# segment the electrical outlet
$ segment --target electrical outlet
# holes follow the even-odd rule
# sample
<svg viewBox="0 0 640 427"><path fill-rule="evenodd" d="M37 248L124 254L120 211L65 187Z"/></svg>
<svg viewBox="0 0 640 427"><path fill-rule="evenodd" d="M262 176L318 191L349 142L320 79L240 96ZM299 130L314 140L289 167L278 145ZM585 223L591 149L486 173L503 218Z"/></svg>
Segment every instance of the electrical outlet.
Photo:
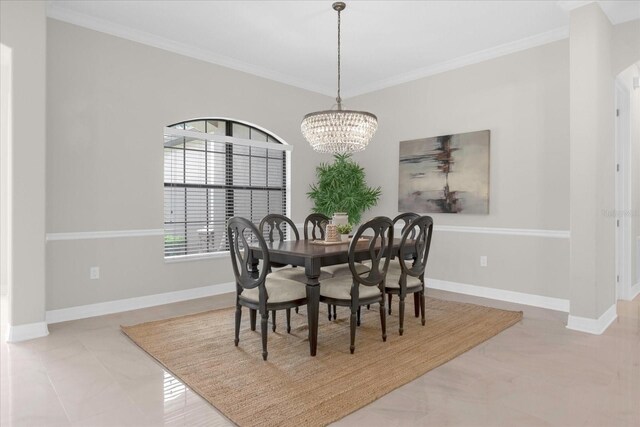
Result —
<svg viewBox="0 0 640 427"><path fill-rule="evenodd" d="M95 280L100 278L100 268L96 266L90 268L90 279Z"/></svg>
<svg viewBox="0 0 640 427"><path fill-rule="evenodd" d="M487 262L487 256L480 256L480 266L483 267L487 267L488 263Z"/></svg>

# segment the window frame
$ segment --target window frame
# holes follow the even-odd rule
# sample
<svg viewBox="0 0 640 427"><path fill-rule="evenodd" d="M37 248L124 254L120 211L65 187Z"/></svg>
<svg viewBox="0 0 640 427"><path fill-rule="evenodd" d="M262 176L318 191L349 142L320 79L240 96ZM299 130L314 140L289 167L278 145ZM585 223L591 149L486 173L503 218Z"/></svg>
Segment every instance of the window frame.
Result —
<svg viewBox="0 0 640 427"><path fill-rule="evenodd" d="M178 129L181 124L184 131L189 123L205 122L205 132L192 131L202 133L204 141L207 135L225 138L225 185L226 189L225 202L225 223L232 216L233 206L228 202L234 199L234 188L233 179L233 160L234 156L232 143L242 141L243 145L247 145L248 139L233 136L233 125L236 124L248 127L250 131L255 130L265 134L268 138L268 144L279 144L283 145L284 162L283 167L283 202L285 206L285 215L291 217L291 153L294 148L283 139L272 132L258 125L242 120L220 117L203 117L177 122L164 127L164 136L169 131ZM166 256L166 245L163 241L163 255L165 263L171 263L228 257L229 250L221 250L189 254L175 255ZM206 130L209 121L225 122L225 134L209 134ZM166 176L163 170L163 189L167 187L181 187L188 188L189 184L177 184L166 181ZM256 140L251 140L250 146L261 146L262 141ZM163 239L166 234L166 222L163 213ZM249 184L246 189L254 187ZM163 142L163 152L166 147ZM163 169L166 164L163 159ZM208 171L205 166L205 176ZM164 210L164 195L163 197L163 212ZM204 184L205 189L209 186ZM260 186L255 186L257 190Z"/></svg>

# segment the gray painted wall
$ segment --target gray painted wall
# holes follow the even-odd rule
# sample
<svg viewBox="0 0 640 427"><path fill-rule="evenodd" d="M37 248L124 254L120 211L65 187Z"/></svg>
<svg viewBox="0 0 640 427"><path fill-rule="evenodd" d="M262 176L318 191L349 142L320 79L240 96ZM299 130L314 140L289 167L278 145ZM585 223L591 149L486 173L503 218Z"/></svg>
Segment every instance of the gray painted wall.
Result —
<svg viewBox="0 0 640 427"><path fill-rule="evenodd" d="M169 123L202 116L224 116L248 121L270 130L294 146L292 166L292 218L299 224L312 207L305 194L315 177L314 166L332 157L314 153L299 133L299 123L303 114L330 106L334 99L50 19L48 23L47 233L162 228L162 127ZM384 187L380 205L366 215L397 214L398 141L424 137L486 129L492 130L490 214L486 216L434 215L437 225L549 230L570 230L569 178L569 40L564 40L346 100L346 107L366 109L378 115L381 127L367 150L354 157L366 168L369 184ZM227 257L171 264L164 261L162 236L54 241L47 243L47 310L192 288L233 280ZM436 233L428 277L559 298L569 298L569 239L512 235L441 232ZM101 280L89 281L89 266L101 266ZM479 267L479 255L488 255L488 267Z"/></svg>
<svg viewBox="0 0 640 427"><path fill-rule="evenodd" d="M47 233L163 228L163 127L174 122L197 117L216 116L241 119L266 128L294 146L292 157L292 218L300 223L312 207L305 194L314 176L314 165L330 157L315 154L300 134L299 125L304 114L332 105L331 98L58 21L48 19L48 67L47 228ZM164 263L162 236L128 238L54 241L47 243L47 310L180 290L231 281L233 277L228 257L180 263ZM100 280L89 280L90 266L100 266Z"/></svg>
<svg viewBox="0 0 640 427"><path fill-rule="evenodd" d="M380 126L374 140L364 153L355 156L369 172L369 183L383 188L382 202L371 214L391 215L398 212L397 202L399 141L487 129L491 129L490 215L433 214L435 224L443 225L552 230L569 230L569 224L569 74L568 41L564 40L375 92L348 100L349 107L371 111L378 115ZM436 232L427 277L560 298L569 298L568 283L569 239L448 232ZM482 255L488 256L488 267L480 267L478 258Z"/></svg>
<svg viewBox="0 0 640 427"><path fill-rule="evenodd" d="M45 314L45 139L46 30L45 1L1 1L0 6L0 42L11 49L12 82L10 155L11 173L8 208L11 212L11 238L6 244L10 255L9 259L2 258L10 263L10 283L11 307L8 320L10 325L15 326L43 322Z"/></svg>

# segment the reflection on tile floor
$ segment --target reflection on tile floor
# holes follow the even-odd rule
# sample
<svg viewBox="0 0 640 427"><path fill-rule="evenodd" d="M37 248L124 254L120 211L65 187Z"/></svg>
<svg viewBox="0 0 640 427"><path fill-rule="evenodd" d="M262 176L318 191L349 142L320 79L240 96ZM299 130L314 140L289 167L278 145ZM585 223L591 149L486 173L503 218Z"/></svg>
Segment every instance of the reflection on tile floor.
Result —
<svg viewBox="0 0 640 427"><path fill-rule="evenodd" d="M640 426L640 296L632 302L619 302L618 318L602 337L566 330L566 314L518 305L430 290L429 294L435 297L525 311L523 321L492 339L339 421L337 425L356 425L385 426L400 425L521 426L525 425L600 426ZM22 343L5 344L3 334L0 349L0 421L3 426L202 426L233 425L225 417L163 368L122 334L118 325L137 323L230 306L234 300L231 294L52 325L48 337Z"/></svg>

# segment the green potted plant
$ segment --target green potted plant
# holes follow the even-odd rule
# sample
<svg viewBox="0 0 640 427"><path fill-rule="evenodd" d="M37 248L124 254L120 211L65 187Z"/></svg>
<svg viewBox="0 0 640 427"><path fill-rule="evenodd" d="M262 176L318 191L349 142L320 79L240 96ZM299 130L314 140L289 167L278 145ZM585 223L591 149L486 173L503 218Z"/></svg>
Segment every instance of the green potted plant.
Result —
<svg viewBox="0 0 640 427"><path fill-rule="evenodd" d="M337 225L337 230L338 232L341 236L341 240L344 241L348 241L349 236L350 232L351 234L352 228L351 224L339 224L341 225Z"/></svg>
<svg viewBox="0 0 640 427"><path fill-rule="evenodd" d="M348 214L350 224L358 224L364 212L377 204L381 191L381 187L373 188L366 185L365 172L363 168L351 159L349 154L336 154L332 164L322 163L316 169L318 182L312 185L307 195L314 201L314 212L321 213L330 217L337 212L344 212Z"/></svg>

